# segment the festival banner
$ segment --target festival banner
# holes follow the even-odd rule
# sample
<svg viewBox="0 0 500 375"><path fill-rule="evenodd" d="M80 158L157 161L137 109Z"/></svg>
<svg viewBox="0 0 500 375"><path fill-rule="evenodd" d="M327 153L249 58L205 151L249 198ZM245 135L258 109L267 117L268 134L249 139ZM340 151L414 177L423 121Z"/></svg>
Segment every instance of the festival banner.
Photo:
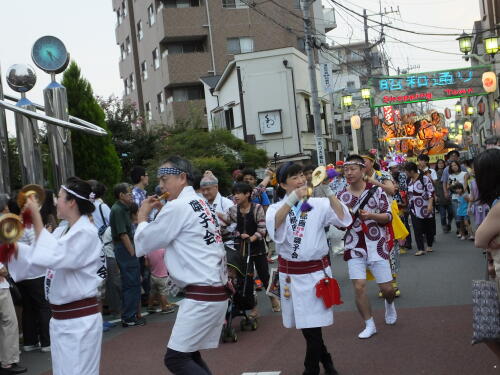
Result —
<svg viewBox="0 0 500 375"><path fill-rule="evenodd" d="M370 103L373 108L406 103L421 102L449 99L472 96L487 95L482 82L483 73L491 71L492 67L489 65L456 69L410 74L406 75L374 77L370 79L370 84L372 88L372 95Z"/></svg>

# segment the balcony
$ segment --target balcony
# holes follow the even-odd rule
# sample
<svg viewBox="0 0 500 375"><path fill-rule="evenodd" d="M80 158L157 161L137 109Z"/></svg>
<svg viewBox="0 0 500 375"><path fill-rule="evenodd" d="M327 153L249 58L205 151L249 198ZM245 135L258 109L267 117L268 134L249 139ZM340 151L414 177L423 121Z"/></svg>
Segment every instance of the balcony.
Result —
<svg viewBox="0 0 500 375"><path fill-rule="evenodd" d="M207 75L211 68L211 64L210 53L206 52L196 52L194 53L172 54L166 55L166 64L162 64L162 69L165 69L169 72L165 72L169 78L169 85L175 85L198 82L200 77Z"/></svg>
<svg viewBox="0 0 500 375"><path fill-rule="evenodd" d="M208 28L204 26L207 23L206 18L206 11L205 7L199 6L200 7L178 8L163 8L159 14L158 25L163 28L161 37L162 41L175 41L182 40L196 36L208 36Z"/></svg>
<svg viewBox="0 0 500 375"><path fill-rule="evenodd" d="M207 128L207 118L205 114L205 102L204 98L199 100L191 100L183 102L174 102L170 103L171 107L174 117L176 123L187 121L189 120L197 122L198 120L201 124L202 128Z"/></svg>
<svg viewBox="0 0 500 375"><path fill-rule="evenodd" d="M325 28L325 33L330 31L336 28L337 26L336 22L335 9L333 8L323 8L323 17Z"/></svg>

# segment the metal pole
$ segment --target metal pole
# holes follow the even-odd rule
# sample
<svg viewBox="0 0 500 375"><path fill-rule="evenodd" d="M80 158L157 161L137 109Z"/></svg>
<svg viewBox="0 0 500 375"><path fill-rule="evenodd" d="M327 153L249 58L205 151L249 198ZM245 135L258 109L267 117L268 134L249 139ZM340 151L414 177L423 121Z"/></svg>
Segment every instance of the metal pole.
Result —
<svg viewBox="0 0 500 375"><path fill-rule="evenodd" d="M70 130L55 125L47 124L47 134L51 157L53 174L55 186L55 190L58 191L60 186L70 177L75 175L73 156L71 141L71 134ZM58 118L64 121L69 121L69 116L68 109L66 88L55 81L55 75L52 73L52 81L49 85L43 92L44 96L45 110L47 116Z"/></svg>
<svg viewBox="0 0 500 375"><path fill-rule="evenodd" d="M10 172L9 163L8 136L8 135L5 111L1 106L0 109L0 169L2 172L0 178L0 192L2 193L11 194ZM1 73L1 66L0 68L0 100L3 100L3 93Z"/></svg>
<svg viewBox="0 0 500 375"><path fill-rule="evenodd" d="M21 172L21 178L23 185L30 184L36 184L44 186L43 169L41 150L41 141L37 121L20 113L15 112L15 116L16 130ZM17 107L35 111L34 105L26 98L25 93L21 93L21 98L16 105Z"/></svg>
<svg viewBox="0 0 500 375"><path fill-rule="evenodd" d="M371 54L368 36L368 20L367 11L365 8L363 11L364 28L365 46L365 56L367 68L367 76L368 74L367 81L372 77L372 67ZM375 145L376 148L379 149L378 138L376 129L373 125L372 120L375 115L375 112L371 105L369 105L370 111L370 125L372 129L372 145ZM362 131L361 131L363 136L363 129ZM365 147L368 148L370 147Z"/></svg>
<svg viewBox="0 0 500 375"><path fill-rule="evenodd" d="M322 136L320 106L318 96L318 92L316 72L316 67L314 59L314 52L313 48L314 38L312 32L312 23L310 17L310 8L314 0L301 0L302 10L304 21L305 45L306 54L308 59L308 67L311 90L311 97L313 109L313 113L316 145L317 153L317 159L318 165L325 165L326 163L325 153Z"/></svg>

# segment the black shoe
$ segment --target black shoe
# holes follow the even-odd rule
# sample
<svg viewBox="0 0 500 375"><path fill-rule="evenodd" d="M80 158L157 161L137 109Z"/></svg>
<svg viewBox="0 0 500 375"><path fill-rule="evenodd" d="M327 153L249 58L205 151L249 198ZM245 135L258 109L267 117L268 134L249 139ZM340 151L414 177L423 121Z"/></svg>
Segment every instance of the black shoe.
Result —
<svg viewBox="0 0 500 375"><path fill-rule="evenodd" d="M321 362L325 370L325 375L338 375L338 373L334 366L333 361L330 354L328 353L323 355L322 354Z"/></svg>
<svg viewBox="0 0 500 375"><path fill-rule="evenodd" d="M144 318L140 318L138 319L126 320L122 320L122 327L140 326L144 326L146 324L146 320Z"/></svg>
<svg viewBox="0 0 500 375"><path fill-rule="evenodd" d="M0 374L18 374L27 372L27 368L25 367L20 366L16 363L14 363L8 368L0 368Z"/></svg>

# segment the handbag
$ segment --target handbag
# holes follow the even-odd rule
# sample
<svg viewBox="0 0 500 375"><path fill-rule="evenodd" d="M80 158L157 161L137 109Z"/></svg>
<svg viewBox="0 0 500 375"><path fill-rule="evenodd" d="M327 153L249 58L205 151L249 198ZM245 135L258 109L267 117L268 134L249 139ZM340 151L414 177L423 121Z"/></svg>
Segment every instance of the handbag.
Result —
<svg viewBox="0 0 500 375"><path fill-rule="evenodd" d="M500 341L500 307L498 289L496 281L484 280L472 280L472 299L473 321L473 329L472 344L474 344L491 341Z"/></svg>

